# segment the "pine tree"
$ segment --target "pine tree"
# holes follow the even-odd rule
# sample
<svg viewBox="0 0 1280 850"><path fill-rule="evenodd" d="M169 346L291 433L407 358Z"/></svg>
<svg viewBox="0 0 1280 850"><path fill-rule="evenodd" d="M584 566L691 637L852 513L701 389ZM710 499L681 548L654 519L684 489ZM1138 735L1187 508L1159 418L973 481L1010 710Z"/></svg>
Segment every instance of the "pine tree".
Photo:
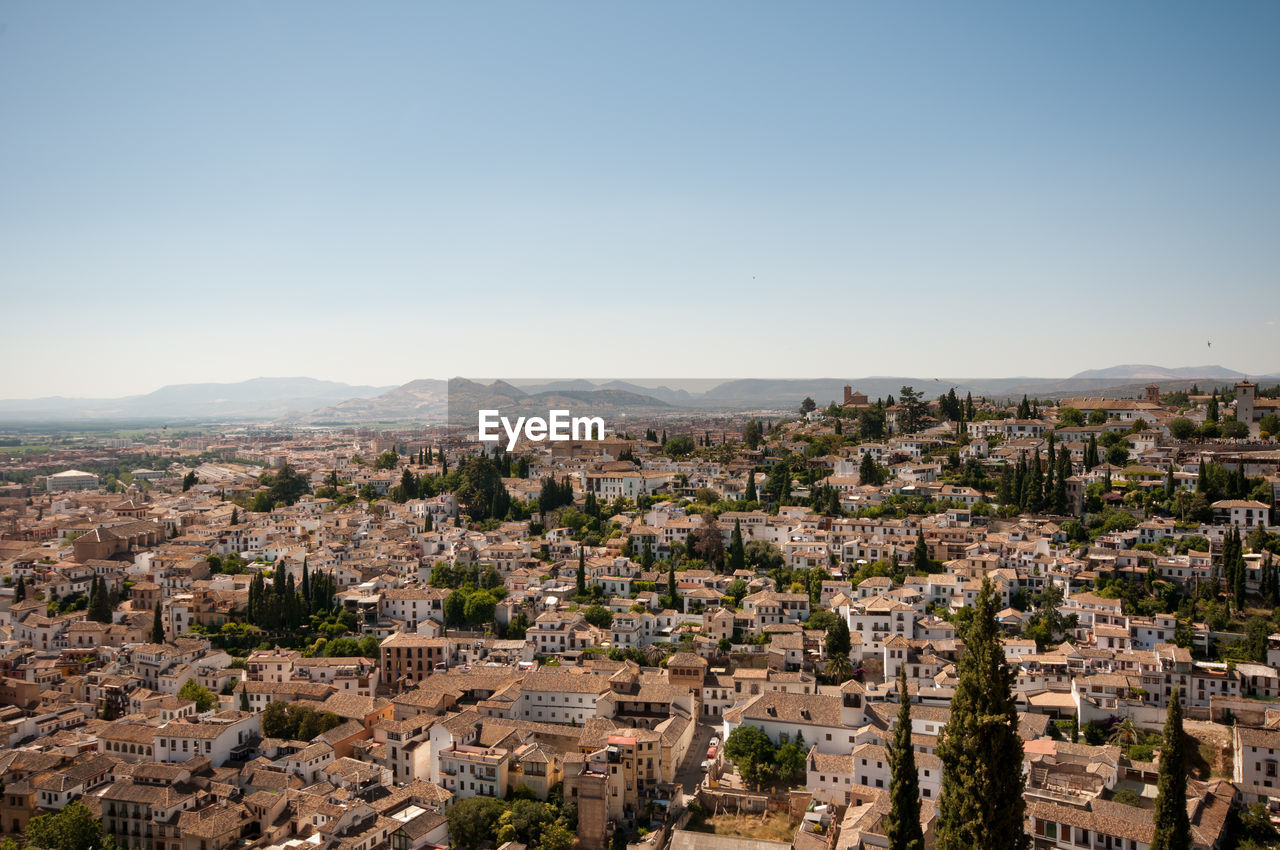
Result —
<svg viewBox="0 0 1280 850"><path fill-rule="evenodd" d="M151 637L151 642L157 644L165 644L165 634L162 617L162 607L160 602L155 605Z"/></svg>
<svg viewBox="0 0 1280 850"><path fill-rule="evenodd" d="M910 704L905 663L899 669L899 708L897 720L888 749L888 759L891 775L889 791L891 807L885 822L889 850L923 850L923 834L920 817L919 777L914 756Z"/></svg>
<svg viewBox="0 0 1280 850"><path fill-rule="evenodd" d="M990 579L984 579L971 623L964 636L965 648L958 665L958 681L951 707L951 714L936 751L943 768L942 788L937 810L937 850L970 850L974 848L1006 848L1026 850L1031 841L1024 831L1024 777L1019 767L1024 757L1018 731L1017 710L1012 691L1014 676L1006 662L995 617L996 602Z"/></svg>
<svg viewBox="0 0 1280 850"><path fill-rule="evenodd" d="M1187 771L1179 688L1175 687L1168 707L1159 762L1158 793L1153 815L1154 833L1150 846L1151 850L1190 850L1191 844L1190 827L1186 804Z"/></svg>
<svg viewBox="0 0 1280 850"><path fill-rule="evenodd" d="M874 485L876 481L875 463L869 451L863 454L859 469L859 484L862 486Z"/></svg>
<svg viewBox="0 0 1280 850"><path fill-rule="evenodd" d="M735 518L728 555L728 571L732 573L745 568L745 548L741 532L740 521Z"/></svg>
<svg viewBox="0 0 1280 850"><path fill-rule="evenodd" d="M25 601L26 595L26 586L24 576L19 576L15 590L14 599L14 603L19 603Z"/></svg>

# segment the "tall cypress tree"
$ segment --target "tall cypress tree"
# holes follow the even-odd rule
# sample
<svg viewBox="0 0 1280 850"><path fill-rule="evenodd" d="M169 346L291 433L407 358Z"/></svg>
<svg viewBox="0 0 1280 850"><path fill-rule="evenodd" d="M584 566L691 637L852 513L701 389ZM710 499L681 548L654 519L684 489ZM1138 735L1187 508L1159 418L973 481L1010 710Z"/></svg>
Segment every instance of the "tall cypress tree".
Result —
<svg viewBox="0 0 1280 850"><path fill-rule="evenodd" d="M113 618L112 609L104 578L95 576L88 609L88 618L97 622L110 624Z"/></svg>
<svg viewBox="0 0 1280 850"><path fill-rule="evenodd" d="M755 473L754 468L747 472L747 483L745 493L745 501L752 502L758 501L758 497L755 482Z"/></svg>
<svg viewBox="0 0 1280 850"><path fill-rule="evenodd" d="M930 563L928 547L925 540L922 529L919 529L917 539L913 552L913 571L917 574L927 574L929 569Z"/></svg>
<svg viewBox="0 0 1280 850"><path fill-rule="evenodd" d="M25 576L19 576L15 589L14 598L14 603L19 603L25 601L26 595L26 591Z"/></svg>
<svg viewBox="0 0 1280 850"><path fill-rule="evenodd" d="M162 607L160 602L155 605L151 638L151 642L157 644L161 644L165 643L165 635L162 617Z"/></svg>
<svg viewBox="0 0 1280 850"><path fill-rule="evenodd" d="M740 521L735 519L728 555L728 568L730 573L732 573L745 568L745 549L741 532Z"/></svg>
<svg viewBox="0 0 1280 850"><path fill-rule="evenodd" d="M990 579L984 579L971 624L964 635L965 649L958 665L958 681L952 702L950 719L945 727L936 752L943 766L942 788L937 810L937 850L971 850L975 848L1004 848L1028 850L1031 838L1024 833L1024 777L1020 767L1023 755L1012 688L1015 677L1006 663L995 618L997 604Z"/></svg>
<svg viewBox="0 0 1280 850"><path fill-rule="evenodd" d="M885 823L890 850L923 850L923 833L920 820L919 777L915 762L911 731L910 700L907 684L906 668L904 663L899 669L899 697L900 703L897 720L888 749L888 760L891 772L891 783L889 789L891 807Z"/></svg>
<svg viewBox="0 0 1280 850"><path fill-rule="evenodd" d="M578 595L583 595L586 591L585 560L584 549L580 545L577 570L576 575L576 591Z"/></svg>
<svg viewBox="0 0 1280 850"><path fill-rule="evenodd" d="M1180 698L1180 689L1175 687L1168 707L1158 774L1158 794L1153 815L1154 832L1150 850L1190 850L1191 843L1190 828L1186 804L1187 777Z"/></svg>

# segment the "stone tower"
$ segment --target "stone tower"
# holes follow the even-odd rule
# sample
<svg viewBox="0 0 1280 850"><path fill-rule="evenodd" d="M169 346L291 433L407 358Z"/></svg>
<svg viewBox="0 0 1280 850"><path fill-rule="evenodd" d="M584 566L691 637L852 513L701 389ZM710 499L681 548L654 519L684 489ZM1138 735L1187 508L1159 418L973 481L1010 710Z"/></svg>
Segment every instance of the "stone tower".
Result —
<svg viewBox="0 0 1280 850"><path fill-rule="evenodd" d="M1237 420L1249 426L1252 433L1255 420L1255 401L1256 385L1246 380L1235 384L1236 396L1236 416Z"/></svg>
<svg viewBox="0 0 1280 850"><path fill-rule="evenodd" d="M1154 404L1159 404L1160 402L1158 385L1153 384L1145 386L1145 401Z"/></svg>

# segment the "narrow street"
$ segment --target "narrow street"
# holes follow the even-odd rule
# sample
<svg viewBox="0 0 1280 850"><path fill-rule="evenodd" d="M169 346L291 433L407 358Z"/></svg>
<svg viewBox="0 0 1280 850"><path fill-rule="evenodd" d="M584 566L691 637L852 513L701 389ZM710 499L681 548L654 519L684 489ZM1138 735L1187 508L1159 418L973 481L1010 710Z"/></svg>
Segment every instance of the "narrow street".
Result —
<svg viewBox="0 0 1280 850"><path fill-rule="evenodd" d="M695 730L693 740L685 757L676 772L676 782L682 786L685 793L690 796L695 792L703 777L701 765L705 758L711 737L719 735L722 728L719 723L708 723L706 718L700 718Z"/></svg>

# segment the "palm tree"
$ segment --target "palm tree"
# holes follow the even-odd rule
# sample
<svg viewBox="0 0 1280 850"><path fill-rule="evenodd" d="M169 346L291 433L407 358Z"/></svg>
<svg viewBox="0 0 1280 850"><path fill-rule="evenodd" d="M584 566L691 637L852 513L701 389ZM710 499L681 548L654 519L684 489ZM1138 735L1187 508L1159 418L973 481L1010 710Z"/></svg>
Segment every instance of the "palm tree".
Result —
<svg viewBox="0 0 1280 850"><path fill-rule="evenodd" d="M1136 726L1131 717L1127 717L1116 725L1109 739L1109 743L1120 746L1126 747L1141 743L1144 738L1143 734Z"/></svg>
<svg viewBox="0 0 1280 850"><path fill-rule="evenodd" d="M836 654L826 660L823 671L828 677L831 683L839 685L853 678L853 666L847 655Z"/></svg>

